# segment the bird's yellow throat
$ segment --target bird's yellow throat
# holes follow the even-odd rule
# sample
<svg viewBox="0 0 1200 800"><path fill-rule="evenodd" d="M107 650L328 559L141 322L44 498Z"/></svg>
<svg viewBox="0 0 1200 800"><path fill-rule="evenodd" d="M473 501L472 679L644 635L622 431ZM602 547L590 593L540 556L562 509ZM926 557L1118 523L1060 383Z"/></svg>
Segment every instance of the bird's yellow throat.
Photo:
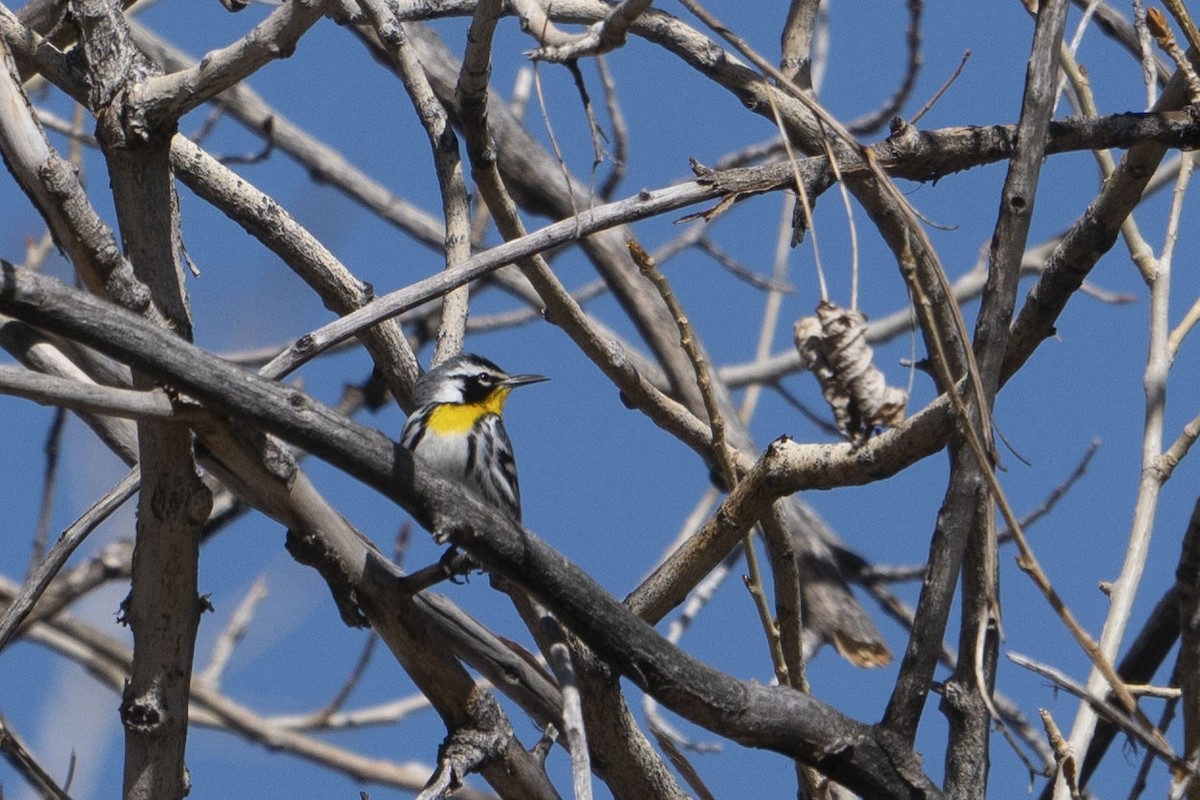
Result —
<svg viewBox="0 0 1200 800"><path fill-rule="evenodd" d="M460 404L446 404L438 405L429 416L428 423L430 429L439 434L463 433L470 430L481 418L488 414L500 415L512 387L498 387L486 398L478 403Z"/></svg>

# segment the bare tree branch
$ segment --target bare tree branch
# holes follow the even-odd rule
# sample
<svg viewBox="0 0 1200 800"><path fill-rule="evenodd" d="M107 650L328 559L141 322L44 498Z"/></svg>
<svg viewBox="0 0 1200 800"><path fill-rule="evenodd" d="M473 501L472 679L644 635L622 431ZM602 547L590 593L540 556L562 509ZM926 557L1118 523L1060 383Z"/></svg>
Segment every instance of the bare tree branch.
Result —
<svg viewBox="0 0 1200 800"><path fill-rule="evenodd" d="M195 60L143 25L177 25L171 13L133 17L130 0L30 0L17 14L0 5L0 142L15 199L8 240L26 269L0 262L0 345L18 365L0 365L0 402L39 402L78 416L127 467L117 474L69 427L55 472L74 478L70 494L36 468L45 425L11 426L14 481L14 511L39 517L26 589L0 577L0 653L20 666L30 641L124 694L126 798L182 796L186 728L204 725L305 759L305 767L431 796L491 796L463 784L474 771L503 799L610 793L620 800L719 795L741 756L721 739L760 749L779 769L750 777L794 783L807 798L972 796L1059 768L1043 799L1082 795L1122 727L1151 742L1131 795L1170 775L1172 796L1195 795L1187 608L1188 530L1177 579L1115 670L1135 594L1167 589L1146 548L1160 508L1179 511L1165 486L1200 439L1200 420L1165 413L1172 365L1187 385L1186 341L1200 314L1171 265L1193 256L1183 209L1200 123L1187 104L1190 67L1161 15L1136 0L1132 22L1101 0L1080 0L1073 42L1063 43L1066 0L1042 0L999 20L1031 56L988 63L988 90L1005 97L1025 77L1020 121L922 130L897 118L888 137L866 146L816 98L823 78L839 96L891 96L873 126L908 102L923 58L951 64L946 25L978 40L977 14L910 1L898 8L908 62L851 74L822 53L874 21L868 11L797 1L769 16L734 13L728 0L681 0L696 17L682 20L647 0L303 0L234 17L208 5L223 27L194 32L209 54ZM547 451L583 459L619 445L629 465L592 458L576 489L597 497L613 478L709 495L668 548L638 539L664 562L621 603L572 562L348 416L406 409L425 345L436 362L500 328L478 346L574 361L607 397L584 397L564 382ZM1068 384L1043 396L1052 363L1029 358L1061 326L1060 357L1082 358L1113 338L1095 316L1125 321L1140 291L1089 285L1091 270L1121 235L1148 293L1146 370L1129 370L1127 345L1103 356L1120 370L1103 419L1085 410L1061 437L1141 427L1143 449L1137 486L1092 485L1134 513L1119 579L1098 573L1108 597L1077 597L1093 564L1040 566L1006 497L1042 483L1046 445L1027 435L1102 386ZM279 542L328 586L322 622L374 629L338 654L323 697L301 696L295 713L262 715L214 686L247 623L235 614L204 676L192 676L201 576L216 597L227 597L238 568L200 571L210 557L277 555ZM799 352L771 353L799 309L811 308L814 279L822 297L877 318L859 341L877 347L910 332L910 394L923 404L906 420L865 410L850 443L808 407ZM1019 560L1094 665L1081 701L1069 743L1048 716L1045 737L996 683L1001 623L1026 610L998 591L997 508L1020 551ZM341 492L355 478L390 498L453 547L405 572L349 520L389 532L409 523ZM847 717L846 670L885 665L911 630L892 703L874 726ZM432 738L404 730L407 764L319 741L316 732L395 724L439 726ZM71 611L117 585L130 587L133 651L76 620ZM87 529L142 481L137 530L64 567ZM917 611L884 585L901 573L867 558L913 563L912 547L929 550ZM766 537L772 580L750 577L751 596L714 589L763 551L746 537L758 526ZM950 726L921 740L927 763L946 762L937 787L911 748L933 689ZM611 142L606 143L577 59L599 54ZM73 524L44 559L46 529L129 473L119 490ZM515 602L517 618L485 588L445 582L469 561ZM539 102L556 122L551 148L524 114L535 76ZM935 521L929 464L909 469L946 448L950 467ZM233 246L239 275L208 265L200 282L183 235L200 262ZM273 541L221 535L233 522L288 531ZM744 629L705 631L756 611L770 651ZM265 256L299 276L245 282ZM794 240L808 233L823 244L818 278ZM521 61L522 35L569 72ZM1018 370L1026 375L993 427L991 405ZM696 474L647 474L661 449ZM416 687L376 690L390 659ZM723 748L720 778L683 754ZM1079 290L1092 297L1085 331L1065 307ZM1183 709L1182 755L1163 744L1177 706ZM1090 82L1116 110L1138 111L1167 84L1150 112L1100 115ZM492 90L491 69L516 75L512 100ZM1099 644L1081 622L1098 606L1108 614ZM1025 466L1000 476L998 436ZM939 93L939 115L968 109L959 92ZM589 533L619 517L580 505ZM1035 204L1039 221L1062 233L1028 245ZM849 243L826 231L831 216L850 216ZM1051 119L1067 82L1077 116ZM1143 378L1144 413L1125 402L1136 373ZM1017 753L990 751L991 720ZM808 667L826 643L847 661ZM1004 185L988 184L985 165L1007 161ZM1171 0L1184 39L1195 34L1186 8ZM846 208L824 208L820 199L836 183ZM676 498L653 496L655 529ZM556 537L578 516L536 522ZM1161 667L1182 632L1177 676ZM884 615L855 597L854 582L879 599ZM191 141L176 130L185 111L199 129ZM1092 198L1059 192L1102 179ZM625 580L577 551L598 578ZM612 393L635 414L610 420ZM203 779L203 753L188 752L192 777ZM898 275L857 269L894 259ZM1158 254L1140 232L1166 229ZM604 531L606 547L623 551L622 531ZM1142 201L1173 179L1173 198ZM1017 313L1017 280L1034 286ZM700 635L680 636L703 607ZM638 187L614 203L616 180ZM1101 87L1113 69L1134 80ZM560 116L582 95L585 115ZM599 164L619 160L599 189ZM653 628L679 606L663 638ZM1152 29L1172 58L1154 55ZM474 174L463 174L460 135ZM213 221L234 238L215 242Z"/></svg>
<svg viewBox="0 0 1200 800"><path fill-rule="evenodd" d="M24 778L39 795L47 800L69 800L70 796L66 792L39 763L17 735L6 720L0 717L0 753L15 771Z"/></svg>
<svg viewBox="0 0 1200 800"><path fill-rule="evenodd" d="M539 598L605 659L618 666L622 673L686 718L745 744L777 751L809 763L849 788L878 797L935 797L941 794L920 771L912 755L870 726L850 720L825 704L788 689L736 681L672 647L559 554L478 499L462 493L445 480L414 470L411 456L380 435L348 422L297 390L263 381L218 361L130 315L55 282L5 265L0 276L0 311L75 337L84 337L111 354L137 362L137 367L172 381L217 411L247 419L346 470L403 505L430 530L444 534L492 569L508 577ZM854 737L857 745L847 751L836 743Z"/></svg>

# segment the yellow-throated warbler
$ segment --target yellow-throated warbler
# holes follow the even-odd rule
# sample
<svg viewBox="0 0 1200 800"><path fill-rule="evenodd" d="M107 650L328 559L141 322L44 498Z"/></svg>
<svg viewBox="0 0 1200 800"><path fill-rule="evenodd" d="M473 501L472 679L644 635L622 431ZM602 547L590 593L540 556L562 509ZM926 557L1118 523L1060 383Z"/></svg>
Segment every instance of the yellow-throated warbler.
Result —
<svg viewBox="0 0 1200 800"><path fill-rule="evenodd" d="M501 418L501 413L510 392L515 387L548 379L539 375L509 375L488 360L476 355L464 354L450 358L418 379L413 388L414 409L401 432L401 445L418 456L424 466L447 478L464 482L482 494L485 499L510 513L517 522L521 522L521 503L516 467L511 444Z"/></svg>

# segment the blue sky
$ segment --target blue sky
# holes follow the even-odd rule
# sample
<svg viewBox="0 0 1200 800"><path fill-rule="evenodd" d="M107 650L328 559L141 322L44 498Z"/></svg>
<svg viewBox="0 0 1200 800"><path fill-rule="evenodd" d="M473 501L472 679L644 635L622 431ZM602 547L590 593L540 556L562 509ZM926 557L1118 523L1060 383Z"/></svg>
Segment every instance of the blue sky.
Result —
<svg viewBox="0 0 1200 800"><path fill-rule="evenodd" d="M1031 534L1034 549L1060 592L1084 625L1097 635L1108 605L1096 584L1115 577L1124 554L1139 472L1148 292L1119 246L1091 275L1096 285L1137 299L1120 307L1077 296L1049 340L997 400L996 425L1029 464L1007 454L1001 480L1019 514L1036 506L1069 474L1095 437L1102 443L1084 479ZM505 417L518 453L526 524L620 596L637 584L707 488L707 471L694 454L622 404L613 386L554 327L541 323L473 338L468 345L513 372L539 372L553 379L514 394ZM224 677L225 691L264 714L311 711L338 690L366 635L342 627L320 578L288 557L279 525L252 513L223 532L203 553L201 583L216 608L202 623L197 663L205 664L214 639L256 576L264 575L270 594ZM269 102L398 193L439 214L429 149L400 85L373 63L350 33L325 20L304 38L292 59L267 67L250 82ZM618 197L687 178L689 155L705 163L772 136L772 127L669 54L635 38L609 58L632 137L629 172ZM181 187L185 240L203 274L189 281L199 344L219 352L289 341L330 319L318 301L277 259ZM0 709L58 776L77 753L76 797L110 797L119 793L121 744L116 695L34 644L18 643L0 655ZM924 65L908 116L972 53L963 74L924 119L923 128L1016 121L1032 26L1020 3L965 4L935 0L926 5ZM440 258L308 176L284 154L277 152L265 163L238 169L308 226L349 268L383 294L440 269ZM879 564L923 561L947 477L946 456L937 454L884 484L810 494L805 498L852 547ZM830 56L820 100L841 120L871 111L890 93L903 57L904 5L835 3L831 10ZM354 782L221 733L200 730L189 740L194 799L246 796L347 797L358 791ZM717 364L752 359L765 297L693 250L664 267ZM12 579L24 574L41 490L42 444L52 411L12 398L0 398L0 481L7 519L0 571ZM929 232L951 278L971 269L995 222L1004 167L997 164L923 185L901 184L909 199L936 227ZM685 648L742 679L771 680L770 662L749 600L735 575L684 640ZM1026 653L1083 680L1088 662L1006 550L1001 556L1006 649ZM52 531L60 531L125 472L76 419L68 423ZM270 10L260 5L233 16L217 4L165 0L145 11L144 20L195 56L233 40ZM794 774L783 759L725 742L722 755L695 756L694 763L717 797L794 795ZM1200 472L1186 460L1164 490L1145 584L1134 613L1135 629L1170 581ZM1099 185L1089 154L1051 157L1044 168L1030 244L1051 236L1078 216ZM857 670L827 649L809 667L815 695L862 721L879 718L897 669ZM713 240L763 275L770 271L781 198L751 198L710 226ZM390 502L312 459L305 468L351 521L385 547L406 519ZM1092 30L1081 50L1104 112L1141 111L1144 95L1137 70L1116 47ZM396 726L331 735L329 740L382 757L431 761L444 731L432 711ZM863 310L879 318L907 304L899 270L858 208ZM547 110L571 170L586 176L592 156L580 107L565 70L543 65ZM832 297L847 302L850 275L846 212L831 193L819 205L816 224ZM1076 703L1002 659L998 685L1034 719L1040 705L1069 729ZM784 5L712 1L708 7L773 59ZM366 354L356 351L316 361L298 373L306 389L328 403L370 371ZM776 353L790 347L791 323L818 300L810 246L793 250ZM0 185L0 257L21 262L25 239L41 232L34 213L8 181ZM769 390L751 427L760 446L783 434L808 442L830 438ZM1185 344L1171 376L1167 442L1197 413L1195 344ZM523 639L510 608L480 579L444 591L503 633ZM412 692L401 670L381 650L349 705L358 708ZM501 24L493 84L507 92L530 45L510 18ZM1186 225L1177 253L1171 318L1176 323L1200 291ZM1027 786L1024 770L998 736L993 740L993 797L1012 797ZM918 740L931 776L940 777L945 725L932 698ZM115 585L89 599L80 613L111 636L126 637L113 618L124 589ZM893 383L905 385L912 340L902 337L877 349L877 360ZM217 153L253 151L257 139L225 119L205 145ZM1115 750L1109 754L1112 796L1125 794L1140 755ZM571 250L555 260L555 271L572 288L595 278L583 255ZM1159 196L1137 215L1152 246L1161 247L1167 200ZM90 538L85 553L132 533L133 513L127 508ZM109 216L103 161L92 153L84 169L95 204ZM587 308L630 339L634 332L611 298L599 298ZM681 231L672 218L634 226L650 249ZM405 562L415 568L437 558L438 549L418 530ZM816 409L821 397L812 377L797 373L783 384ZM472 303L475 315L513 308L515 301L492 290ZM404 417L393 408L362 420L396 437ZM880 613L876 617L894 653L902 652L907 636ZM438 26L452 49L462 52L465 22ZM9 796L27 797L18 776L0 764L0 780ZM917 374L913 408L931 400L930 382ZM531 745L538 733L516 712L518 736ZM526 117L535 136L547 138L535 106ZM592 97L600 97L594 69L584 65ZM198 130L204 112L185 118L183 132ZM552 757L556 778L565 774L565 755ZM69 107L52 95L46 103L64 115ZM678 3L656 6L687 17ZM1149 791L1162 793L1161 768ZM915 585L897 589L915 602ZM395 793L366 786L374 798Z"/></svg>

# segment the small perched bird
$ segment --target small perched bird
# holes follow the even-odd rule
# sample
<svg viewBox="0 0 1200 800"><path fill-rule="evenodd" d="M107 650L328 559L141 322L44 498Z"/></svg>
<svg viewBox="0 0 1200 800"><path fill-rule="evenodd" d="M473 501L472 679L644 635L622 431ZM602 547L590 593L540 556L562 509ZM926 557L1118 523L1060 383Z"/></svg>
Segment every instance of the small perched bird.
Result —
<svg viewBox="0 0 1200 800"><path fill-rule="evenodd" d="M521 522L520 492L512 447L500 416L510 391L515 387L548 380L542 375L509 375L488 360L477 355L463 354L449 359L419 378L413 388L414 409L403 428L400 444L417 456L426 467L449 479L462 481L482 494L485 499L511 514L515 521Z"/></svg>

